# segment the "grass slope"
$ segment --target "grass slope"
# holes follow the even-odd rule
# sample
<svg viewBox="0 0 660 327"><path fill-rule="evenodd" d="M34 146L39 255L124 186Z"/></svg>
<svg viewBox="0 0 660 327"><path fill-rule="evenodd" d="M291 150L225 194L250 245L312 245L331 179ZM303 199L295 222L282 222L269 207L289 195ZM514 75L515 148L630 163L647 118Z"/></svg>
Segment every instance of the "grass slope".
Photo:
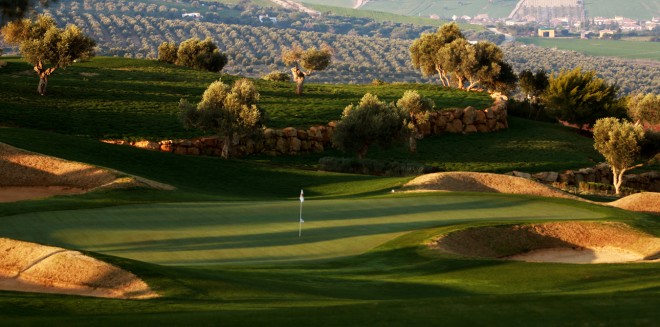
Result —
<svg viewBox="0 0 660 327"><path fill-rule="evenodd" d="M562 39L556 38L552 39L544 38L518 38L517 40L526 44L532 44L544 47L575 51L594 56L602 56L617 57L627 59L643 59L647 60L660 61L660 44L657 42L648 42L617 40L608 40L594 39L590 40L574 39Z"/></svg>
<svg viewBox="0 0 660 327"><path fill-rule="evenodd" d="M177 117L179 99L184 98L196 103L208 85L219 78L230 85L237 77L193 70L156 61L100 57L84 63L76 64L64 70L57 70L49 79L49 94L45 97L34 97L38 81L31 67L18 59L8 59L8 66L0 70L0 97L2 104L0 111L0 125L33 128L96 138L147 138L156 139L190 137L201 133L185 130ZM363 85L305 85L305 95L301 97L294 94L294 84L256 80L257 88L261 95L260 104L270 117L269 127L325 125L330 121L339 119L344 108L351 103L357 103L365 93L372 92L387 101L393 101L401 97L406 90L414 89L434 99L440 108L473 106L485 109L492 101L487 94L446 89L433 85L411 84L395 84L379 86Z"/></svg>

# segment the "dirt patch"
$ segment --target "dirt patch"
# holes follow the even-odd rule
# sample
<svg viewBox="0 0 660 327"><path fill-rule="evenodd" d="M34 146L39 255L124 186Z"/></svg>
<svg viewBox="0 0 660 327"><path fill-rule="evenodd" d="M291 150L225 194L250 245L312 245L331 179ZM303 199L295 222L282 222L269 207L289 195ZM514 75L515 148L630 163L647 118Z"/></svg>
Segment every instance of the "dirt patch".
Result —
<svg viewBox="0 0 660 327"><path fill-rule="evenodd" d="M604 263L654 261L660 259L660 239L633 229L627 225L620 223L557 222L552 223L506 226L496 226L473 228L450 233L432 241L429 246L436 250L473 257L494 258L540 262L595 263Z"/></svg>
<svg viewBox="0 0 660 327"><path fill-rule="evenodd" d="M404 185L404 191L442 191L465 192L487 192L517 194L523 194L548 197L555 197L582 200L582 199L547 185L523 178L512 176L487 173L461 172L441 172L420 176L416 178Z"/></svg>
<svg viewBox="0 0 660 327"><path fill-rule="evenodd" d="M133 274L117 267L75 251L32 243L8 239L0 237L0 289L31 292L74 294L88 296L130 299L142 299L158 297L156 293L152 291L146 283Z"/></svg>
<svg viewBox="0 0 660 327"><path fill-rule="evenodd" d="M112 170L81 163L69 161L31 152L0 143L0 171L2 175L0 179L0 202L5 202L39 198L55 195L78 194L94 190L139 187L171 190L175 187Z"/></svg>
<svg viewBox="0 0 660 327"><path fill-rule="evenodd" d="M633 194L612 202L608 204L608 205L631 211L644 212L660 215L660 193L654 192L645 192L641 193Z"/></svg>

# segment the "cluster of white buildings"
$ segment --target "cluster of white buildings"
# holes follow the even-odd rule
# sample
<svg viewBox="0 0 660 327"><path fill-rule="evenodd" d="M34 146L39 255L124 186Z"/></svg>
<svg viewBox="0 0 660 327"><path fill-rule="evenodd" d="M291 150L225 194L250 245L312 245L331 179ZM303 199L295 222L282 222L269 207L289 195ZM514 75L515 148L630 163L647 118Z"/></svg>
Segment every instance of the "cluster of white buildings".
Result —
<svg viewBox="0 0 660 327"><path fill-rule="evenodd" d="M652 30L660 25L660 18L653 17L651 20L643 21L637 21L633 19L627 18L620 16L615 16L614 18L598 17L593 18L592 25L601 26L617 26L623 31L633 31Z"/></svg>

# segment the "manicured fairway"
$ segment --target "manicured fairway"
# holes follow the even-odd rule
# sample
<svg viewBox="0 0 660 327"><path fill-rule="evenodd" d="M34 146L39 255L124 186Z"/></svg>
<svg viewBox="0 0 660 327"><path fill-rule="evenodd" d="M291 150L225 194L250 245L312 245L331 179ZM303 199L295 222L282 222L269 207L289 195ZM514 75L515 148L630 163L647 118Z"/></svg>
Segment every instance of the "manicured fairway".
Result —
<svg viewBox="0 0 660 327"><path fill-rule="evenodd" d="M460 195L430 194L421 196L389 196L373 199L309 200L303 204L303 238L298 238L299 203L296 199L289 201L265 202L250 201L240 202L188 203L136 205L84 210L31 213L0 218L0 235L13 238L103 253L152 263L186 265L195 264L275 262L290 262L337 258L360 254L405 233L422 228L469 222L500 221L521 221L567 219L598 219L607 216L596 207L576 207L571 201L545 200L537 198L496 195Z"/></svg>

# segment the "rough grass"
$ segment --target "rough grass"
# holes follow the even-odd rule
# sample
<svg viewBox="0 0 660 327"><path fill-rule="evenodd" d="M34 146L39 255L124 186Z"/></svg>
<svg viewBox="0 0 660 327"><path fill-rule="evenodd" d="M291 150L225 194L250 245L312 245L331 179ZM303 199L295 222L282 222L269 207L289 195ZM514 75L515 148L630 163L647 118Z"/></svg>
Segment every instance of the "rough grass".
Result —
<svg viewBox="0 0 660 327"><path fill-rule="evenodd" d="M88 62L76 64L64 70L57 70L49 79L48 95L44 97L35 96L37 80L31 66L17 59L8 59L8 66L0 71L0 98L2 102L0 113L0 124L6 126L27 127L101 139L108 138L131 139L161 139L189 137L204 134L200 131L185 130L178 118L178 102L182 97L193 103L200 101L203 92L210 83L219 78L229 85L238 77L197 71L152 60L142 60L98 57ZM372 92L387 101L394 101L402 96L406 90L416 89L421 93L434 99L440 108L474 106L483 109L493 103L488 94L445 89L435 85L411 84L391 84L379 86L363 85L315 85L310 77L311 84L305 86L305 96L295 96L293 84L254 80L261 95L260 103L270 118L268 126L281 128L290 126L303 127L314 125L324 125L331 121L339 119L344 108L351 103L357 103L365 93Z"/></svg>

